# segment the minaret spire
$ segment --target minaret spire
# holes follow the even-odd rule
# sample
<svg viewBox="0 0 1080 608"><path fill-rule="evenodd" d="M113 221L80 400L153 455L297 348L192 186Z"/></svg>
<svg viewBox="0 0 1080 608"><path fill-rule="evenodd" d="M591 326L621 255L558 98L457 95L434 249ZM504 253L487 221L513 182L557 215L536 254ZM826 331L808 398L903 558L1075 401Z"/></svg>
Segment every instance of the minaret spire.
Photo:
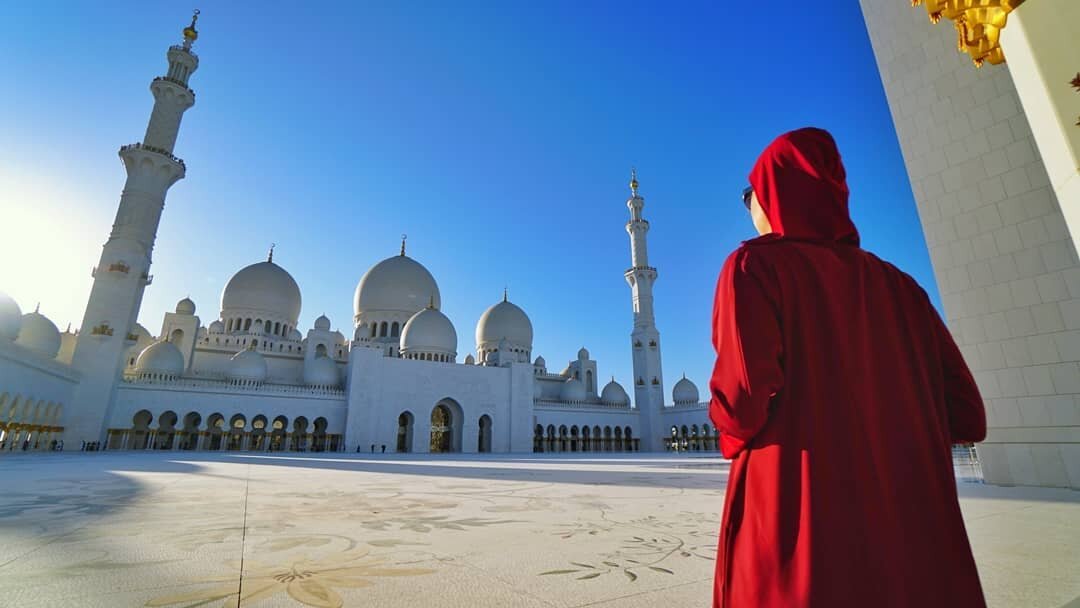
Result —
<svg viewBox="0 0 1080 608"><path fill-rule="evenodd" d="M406 256L406 246L407 234L402 233L401 237L401 241L400 256Z"/></svg>

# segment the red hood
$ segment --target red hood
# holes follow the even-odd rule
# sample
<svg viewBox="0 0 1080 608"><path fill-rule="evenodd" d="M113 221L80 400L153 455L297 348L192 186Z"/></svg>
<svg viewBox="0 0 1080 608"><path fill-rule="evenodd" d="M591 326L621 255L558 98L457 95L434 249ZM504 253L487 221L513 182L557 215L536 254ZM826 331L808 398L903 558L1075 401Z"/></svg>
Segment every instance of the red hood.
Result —
<svg viewBox="0 0 1080 608"><path fill-rule="evenodd" d="M829 241L859 245L859 235L849 215L848 206L849 192L845 180L846 174L835 142L829 132L816 128L804 128L780 135L762 153L750 174L749 181L775 233L792 238Z"/></svg>

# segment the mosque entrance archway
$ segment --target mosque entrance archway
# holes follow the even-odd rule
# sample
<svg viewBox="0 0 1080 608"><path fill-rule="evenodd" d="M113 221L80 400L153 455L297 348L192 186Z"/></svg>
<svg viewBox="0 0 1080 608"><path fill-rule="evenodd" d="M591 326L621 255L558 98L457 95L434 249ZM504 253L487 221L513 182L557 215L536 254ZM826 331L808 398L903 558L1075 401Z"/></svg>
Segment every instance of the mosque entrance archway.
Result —
<svg viewBox="0 0 1080 608"><path fill-rule="evenodd" d="M128 445L128 449L146 449L149 438L150 425L153 419L152 414L147 410L141 410L133 416L133 424L130 443Z"/></svg>
<svg viewBox="0 0 1080 608"><path fill-rule="evenodd" d="M317 417L314 422L314 429L311 440L311 451L321 452L327 450L327 436L326 429L328 425L328 421L323 417Z"/></svg>
<svg viewBox="0 0 1080 608"><path fill-rule="evenodd" d="M182 434L182 441L181 448L184 450L193 450L197 449L200 436L199 426L202 420L200 415L196 412L190 412L184 416L184 424Z"/></svg>
<svg viewBox="0 0 1080 608"><path fill-rule="evenodd" d="M284 416L277 416L273 421L271 427L271 436L269 448L270 451L282 451L286 447L285 443L286 435L286 428L288 424L288 419Z"/></svg>
<svg viewBox="0 0 1080 608"><path fill-rule="evenodd" d="M166 450L171 450L175 441L177 430L175 426L178 420L178 415L174 412L169 410L160 415L158 421L158 428L155 448Z"/></svg>
<svg viewBox="0 0 1080 608"><path fill-rule="evenodd" d="M411 412L406 411L399 414L397 425L396 452L401 453L407 453L412 451L412 446L413 426L414 418Z"/></svg>
<svg viewBox="0 0 1080 608"><path fill-rule="evenodd" d="M490 453L492 441L492 419L487 415L482 415L479 420L478 452L483 453Z"/></svg>
<svg viewBox="0 0 1080 608"><path fill-rule="evenodd" d="M259 414L253 418L249 449L253 451L261 451L265 449L268 443L266 436L267 432L267 426L268 422L265 415Z"/></svg>
<svg viewBox="0 0 1080 608"><path fill-rule="evenodd" d="M461 451L461 427L463 419L461 408L456 402L450 399L439 401L431 412L430 453L438 453L457 452Z"/></svg>

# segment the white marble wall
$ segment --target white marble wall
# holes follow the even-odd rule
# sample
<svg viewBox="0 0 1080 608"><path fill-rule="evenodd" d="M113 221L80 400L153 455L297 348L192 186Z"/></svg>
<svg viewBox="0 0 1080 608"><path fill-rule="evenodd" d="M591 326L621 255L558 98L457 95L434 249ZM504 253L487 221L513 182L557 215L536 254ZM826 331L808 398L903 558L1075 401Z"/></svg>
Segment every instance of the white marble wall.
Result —
<svg viewBox="0 0 1080 608"><path fill-rule="evenodd" d="M1080 266L1077 254L1018 99L1007 65L974 68L968 56L956 51L956 33L951 22L929 23L924 8L893 0L860 0L925 234L948 323L976 377L987 405L989 434L979 451L986 479L991 483L1080 487Z"/></svg>

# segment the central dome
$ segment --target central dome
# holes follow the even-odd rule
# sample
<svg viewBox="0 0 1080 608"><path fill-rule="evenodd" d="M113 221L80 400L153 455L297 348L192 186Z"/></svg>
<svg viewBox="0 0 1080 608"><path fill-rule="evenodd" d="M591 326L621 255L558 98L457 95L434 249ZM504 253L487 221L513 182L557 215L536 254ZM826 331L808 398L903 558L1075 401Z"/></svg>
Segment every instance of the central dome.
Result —
<svg viewBox="0 0 1080 608"><path fill-rule="evenodd" d="M292 325L296 325L301 309L301 295L299 287L291 275L278 265L270 261L250 265L237 272L229 281L223 291L221 299L222 317L228 317L230 312L261 313L282 318Z"/></svg>
<svg viewBox="0 0 1080 608"><path fill-rule="evenodd" d="M430 304L437 310L441 307L440 293L434 277L424 266L406 255L398 255L381 261L368 270L361 279L356 289L354 299L354 315L368 312L389 311L405 312L411 314L422 310Z"/></svg>

